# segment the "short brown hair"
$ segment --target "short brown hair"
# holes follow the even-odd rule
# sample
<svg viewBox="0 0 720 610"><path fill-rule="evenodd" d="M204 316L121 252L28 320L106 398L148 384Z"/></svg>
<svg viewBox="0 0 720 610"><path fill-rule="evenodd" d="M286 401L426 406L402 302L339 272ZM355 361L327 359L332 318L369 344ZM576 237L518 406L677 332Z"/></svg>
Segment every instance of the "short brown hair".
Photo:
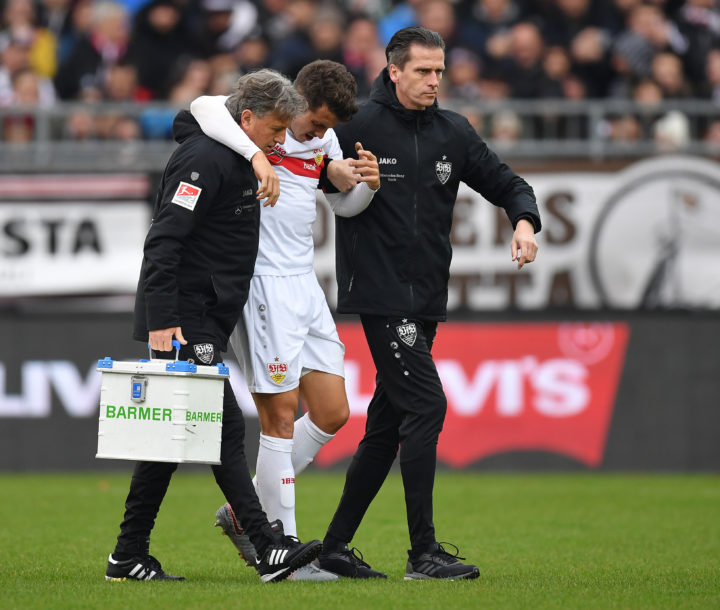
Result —
<svg viewBox="0 0 720 610"><path fill-rule="evenodd" d="M345 66L336 62L328 60L316 60L303 67L298 74L294 82L294 87L307 99L309 110L316 110L325 104L341 123L349 121L358 109L356 98L357 94L357 85L355 79Z"/></svg>
<svg viewBox="0 0 720 610"><path fill-rule="evenodd" d="M409 59L411 45L414 44L428 48L439 48L445 51L445 44L441 36L436 32L420 26L415 26L402 29L398 31L393 35L386 48L385 52L388 65L393 64L402 70Z"/></svg>

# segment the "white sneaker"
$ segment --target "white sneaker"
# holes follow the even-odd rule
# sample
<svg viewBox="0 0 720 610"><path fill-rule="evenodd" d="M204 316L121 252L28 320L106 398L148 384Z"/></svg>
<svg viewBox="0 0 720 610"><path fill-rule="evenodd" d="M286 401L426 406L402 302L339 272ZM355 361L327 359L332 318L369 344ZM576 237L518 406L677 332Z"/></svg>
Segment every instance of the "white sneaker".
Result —
<svg viewBox="0 0 720 610"><path fill-rule="evenodd" d="M316 562L312 562L294 571L288 578L287 580L324 582L335 581L339 579L338 575L320 568L316 564Z"/></svg>

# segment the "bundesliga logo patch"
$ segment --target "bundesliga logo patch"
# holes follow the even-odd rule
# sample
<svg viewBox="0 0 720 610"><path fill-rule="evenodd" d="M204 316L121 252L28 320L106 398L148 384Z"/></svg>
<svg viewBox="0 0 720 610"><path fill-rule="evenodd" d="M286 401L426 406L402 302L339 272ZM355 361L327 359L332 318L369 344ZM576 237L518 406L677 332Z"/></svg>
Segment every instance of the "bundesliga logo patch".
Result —
<svg viewBox="0 0 720 610"><path fill-rule="evenodd" d="M286 376L288 368L287 362L279 362L279 358L276 356L274 363L267 363L267 369L270 377L276 384L280 384Z"/></svg>
<svg viewBox="0 0 720 610"><path fill-rule="evenodd" d="M209 365L212 361L214 356L214 349L212 344L206 343L201 344L195 344L193 347L195 353L198 359L202 362Z"/></svg>
<svg viewBox="0 0 720 610"><path fill-rule="evenodd" d="M195 207L201 193L202 189L191 184L181 181L171 201L176 204L180 205L180 206L192 211Z"/></svg>
<svg viewBox="0 0 720 610"><path fill-rule="evenodd" d="M404 323L396 327L396 331L400 339L407 345L411 347L415 344L417 337L417 331L415 323L409 322L408 324L406 320L403 320Z"/></svg>

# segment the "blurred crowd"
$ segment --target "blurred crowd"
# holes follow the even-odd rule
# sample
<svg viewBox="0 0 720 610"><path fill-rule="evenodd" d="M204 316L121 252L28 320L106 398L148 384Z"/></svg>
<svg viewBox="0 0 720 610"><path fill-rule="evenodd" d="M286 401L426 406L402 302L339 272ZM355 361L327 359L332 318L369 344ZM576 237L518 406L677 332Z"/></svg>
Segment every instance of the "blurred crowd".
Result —
<svg viewBox="0 0 720 610"><path fill-rule="evenodd" d="M661 101L699 98L720 101L720 0L408 0L401 2L386 0L89 0L3 0L0 34L0 108L51 107L59 101L83 102L56 127L52 137L71 139L168 139L173 113L151 104L143 114L93 113L93 104L105 101L145 104L158 100L182 107L201 94L227 94L240 74L269 66L293 78L305 63L321 58L343 62L357 79L360 98L368 95L372 82L385 64L384 47L396 29L418 24L439 32L447 42L446 68L440 97L461 105L479 132L497 139L514 139L528 126L513 112L498 112L489 125L477 109L477 100L530 99L630 99L651 107ZM34 138L33 114L4 113L2 139L20 141ZM604 126L610 139L639 139L644 127L640 116L618 116ZM720 140L720 122L706 121L699 136ZM676 126L688 118L679 113L666 120Z"/></svg>

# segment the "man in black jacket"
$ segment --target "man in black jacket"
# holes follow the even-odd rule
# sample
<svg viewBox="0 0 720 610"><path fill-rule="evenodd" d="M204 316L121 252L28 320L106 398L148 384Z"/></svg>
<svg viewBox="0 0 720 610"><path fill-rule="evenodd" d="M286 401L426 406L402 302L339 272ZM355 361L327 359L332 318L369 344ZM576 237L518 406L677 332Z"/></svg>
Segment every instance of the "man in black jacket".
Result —
<svg viewBox="0 0 720 610"><path fill-rule="evenodd" d="M326 535L319 561L322 568L352 578L386 577L347 549L366 511L384 481L399 450L411 545L405 579L477 578L477 566L463 564L436 541L433 520L433 493L437 442L448 406L431 353L438 321L445 320L451 255L450 230L460 180L505 210L514 228L510 256L520 267L536 259L537 245L534 235L541 225L533 189L497 158L462 115L438 108L436 98L444 67L444 42L437 33L418 26L397 31L386 48L388 66L376 79L369 99L350 122L336 129L345 156L359 138L379 158L382 186L367 209L356 217L336 219L338 312L359 314L377 372L376 389L368 410L366 431L349 468L342 497Z"/></svg>
<svg viewBox="0 0 720 610"><path fill-rule="evenodd" d="M172 358L171 345L173 338L181 344L179 357L208 365L217 364L246 301L258 247L259 215L257 184L251 164L232 150L204 135L190 113L182 110L175 119L174 132L179 145L166 166L155 203L152 225L146 238L136 300L134 338L148 343L158 358ZM244 420L229 382L225 380L220 465L212 466L216 481L257 551L256 568L264 582L284 580L292 571L312 561L321 548L318 540L302 544L295 538L284 535L280 521L269 524L256 495L244 453ZM106 580L183 580L164 572L159 562L149 554L149 536L177 463L138 462L133 474L117 544L107 563ZM240 77L235 93L225 102L229 112L256 145L266 154L277 143L283 144L289 120L306 109L306 102L285 77L268 69Z"/></svg>

